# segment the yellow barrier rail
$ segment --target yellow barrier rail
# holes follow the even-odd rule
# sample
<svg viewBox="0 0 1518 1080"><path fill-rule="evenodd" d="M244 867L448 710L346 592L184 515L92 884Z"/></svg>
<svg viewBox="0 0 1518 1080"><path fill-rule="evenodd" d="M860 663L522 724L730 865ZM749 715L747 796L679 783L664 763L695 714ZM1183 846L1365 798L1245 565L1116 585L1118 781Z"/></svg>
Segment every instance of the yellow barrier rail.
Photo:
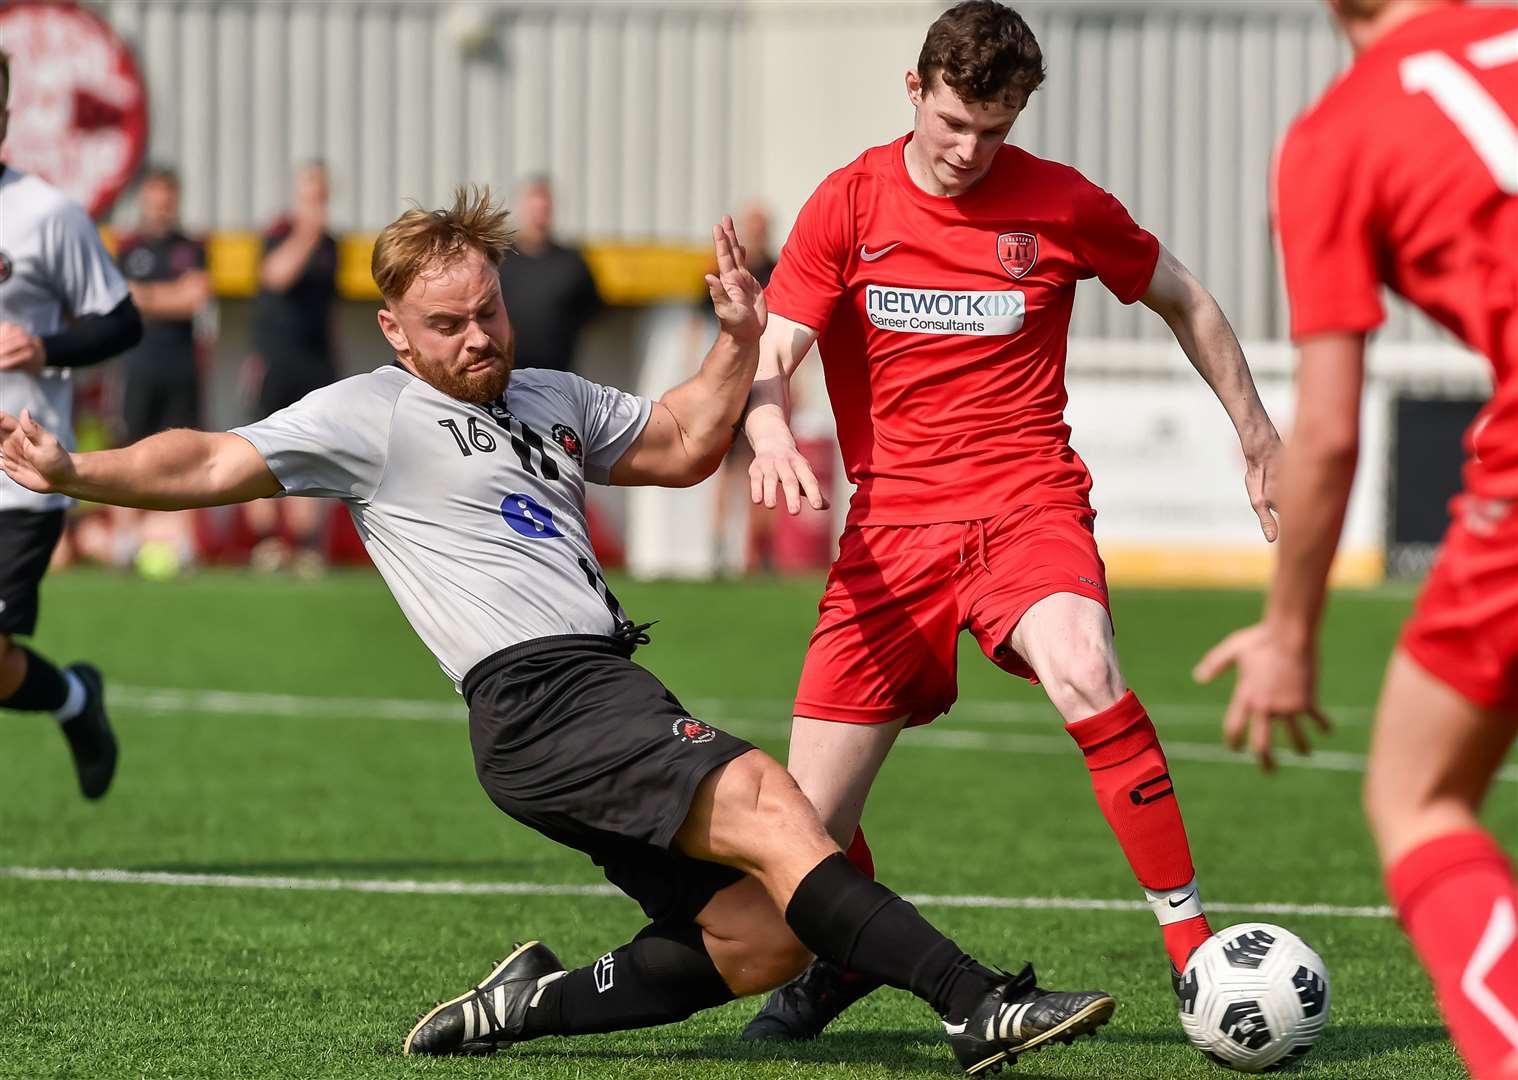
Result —
<svg viewBox="0 0 1518 1080"><path fill-rule="evenodd" d="M670 246L607 243L588 245L583 251L601 294L608 304L635 305L698 300L706 294L703 279L711 264L711 251L702 247ZM258 270L262 247L262 235L251 231L218 231L206 237L208 269L214 293L222 298L249 298L258 293ZM337 282L340 295L351 300L377 301L380 296L370 274L370 261L376 233L352 233L339 237ZM114 255L117 237L110 227L101 227L101 237Z"/></svg>

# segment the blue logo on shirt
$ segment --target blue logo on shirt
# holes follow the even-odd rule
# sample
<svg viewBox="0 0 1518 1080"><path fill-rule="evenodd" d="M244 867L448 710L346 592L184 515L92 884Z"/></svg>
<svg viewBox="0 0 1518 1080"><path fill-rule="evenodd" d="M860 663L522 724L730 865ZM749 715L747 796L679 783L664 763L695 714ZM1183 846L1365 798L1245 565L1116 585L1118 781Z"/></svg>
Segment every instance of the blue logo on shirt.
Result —
<svg viewBox="0 0 1518 1080"><path fill-rule="evenodd" d="M503 519L514 532L529 539L562 538L563 534L555 526L551 512L527 494L513 493L503 499L500 509Z"/></svg>

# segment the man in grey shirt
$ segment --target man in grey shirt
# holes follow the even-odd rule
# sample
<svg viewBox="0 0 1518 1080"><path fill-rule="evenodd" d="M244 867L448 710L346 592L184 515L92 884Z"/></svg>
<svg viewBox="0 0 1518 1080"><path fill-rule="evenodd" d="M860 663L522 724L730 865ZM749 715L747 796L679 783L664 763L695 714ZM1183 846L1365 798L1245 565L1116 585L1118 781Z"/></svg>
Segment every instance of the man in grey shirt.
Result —
<svg viewBox="0 0 1518 1080"><path fill-rule="evenodd" d="M142 321L122 278L85 210L48 182L0 163L0 409L16 414L25 409L72 444L73 369L97 364L134 346L142 336ZM82 794L94 800L106 793L115 771L118 749L106 715L101 673L92 665L80 662L61 668L15 640L33 634L39 614L39 585L63 531L67 497L28 491L0 475L0 709L53 714L69 744ZM0 144L8 126L9 56L0 51Z"/></svg>
<svg viewBox="0 0 1518 1080"><path fill-rule="evenodd" d="M718 273L706 278L720 330L697 375L652 402L560 372L513 369L513 337L499 286L498 264L510 246L505 214L484 195L461 191L449 210L407 212L376 240L372 272L386 302L378 320L397 362L321 389L259 423L222 434L172 430L118 451L71 455L31 417L0 414L0 468L25 487L152 509L206 506L290 493L342 499L404 613L467 699L477 776L495 804L518 821L589 855L652 921L634 940L571 972L540 942L519 946L477 986L426 1013L404 1041L406 1054L472 1053L544 1035L574 1035L662 1024L787 981L816 953L916 993L942 1016L956 1055L969 1073L994 1068L1028 1050L1094 1031L1116 1007L1105 992L1043 992L1027 966L1018 976L999 975L972 960L900 897L854 870L784 768L749 744L692 717L656 678L629 658L648 627L633 624L606 585L586 534L585 483L687 485L712 475L728 447L752 382L766 308L728 218L713 231Z"/></svg>

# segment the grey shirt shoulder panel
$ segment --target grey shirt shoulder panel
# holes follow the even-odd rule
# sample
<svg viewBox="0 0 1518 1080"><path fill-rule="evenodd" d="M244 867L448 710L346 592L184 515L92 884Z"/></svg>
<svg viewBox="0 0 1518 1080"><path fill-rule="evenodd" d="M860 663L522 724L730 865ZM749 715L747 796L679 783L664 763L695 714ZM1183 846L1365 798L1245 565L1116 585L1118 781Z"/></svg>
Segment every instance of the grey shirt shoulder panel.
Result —
<svg viewBox="0 0 1518 1080"><path fill-rule="evenodd" d="M558 397L573 416L581 417L585 479L602 486L610 483L610 471L642 433L652 409L651 401L609 386L591 382L573 373L546 369L525 369L515 374L506 395L514 410L524 402ZM546 411L553 409L544 400Z"/></svg>
<svg viewBox="0 0 1518 1080"><path fill-rule="evenodd" d="M397 405L410 384L420 381L399 367L387 366L325 386L260 421L232 430L254 445L287 494L371 501L383 480L389 456L390 431Z"/></svg>

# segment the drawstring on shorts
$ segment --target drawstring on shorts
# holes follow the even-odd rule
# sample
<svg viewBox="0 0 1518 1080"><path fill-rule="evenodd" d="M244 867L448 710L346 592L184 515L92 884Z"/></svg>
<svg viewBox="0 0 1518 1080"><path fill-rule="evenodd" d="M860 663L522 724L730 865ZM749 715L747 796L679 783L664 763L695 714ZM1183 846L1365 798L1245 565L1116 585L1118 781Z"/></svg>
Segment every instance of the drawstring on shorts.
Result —
<svg viewBox="0 0 1518 1080"><path fill-rule="evenodd" d="M966 560L967 550L967 541L972 527L976 533L976 550L981 568L989 573L991 569L988 557L988 542L985 521L981 519L966 524L965 530L961 533L959 553L959 563L964 564Z"/></svg>

